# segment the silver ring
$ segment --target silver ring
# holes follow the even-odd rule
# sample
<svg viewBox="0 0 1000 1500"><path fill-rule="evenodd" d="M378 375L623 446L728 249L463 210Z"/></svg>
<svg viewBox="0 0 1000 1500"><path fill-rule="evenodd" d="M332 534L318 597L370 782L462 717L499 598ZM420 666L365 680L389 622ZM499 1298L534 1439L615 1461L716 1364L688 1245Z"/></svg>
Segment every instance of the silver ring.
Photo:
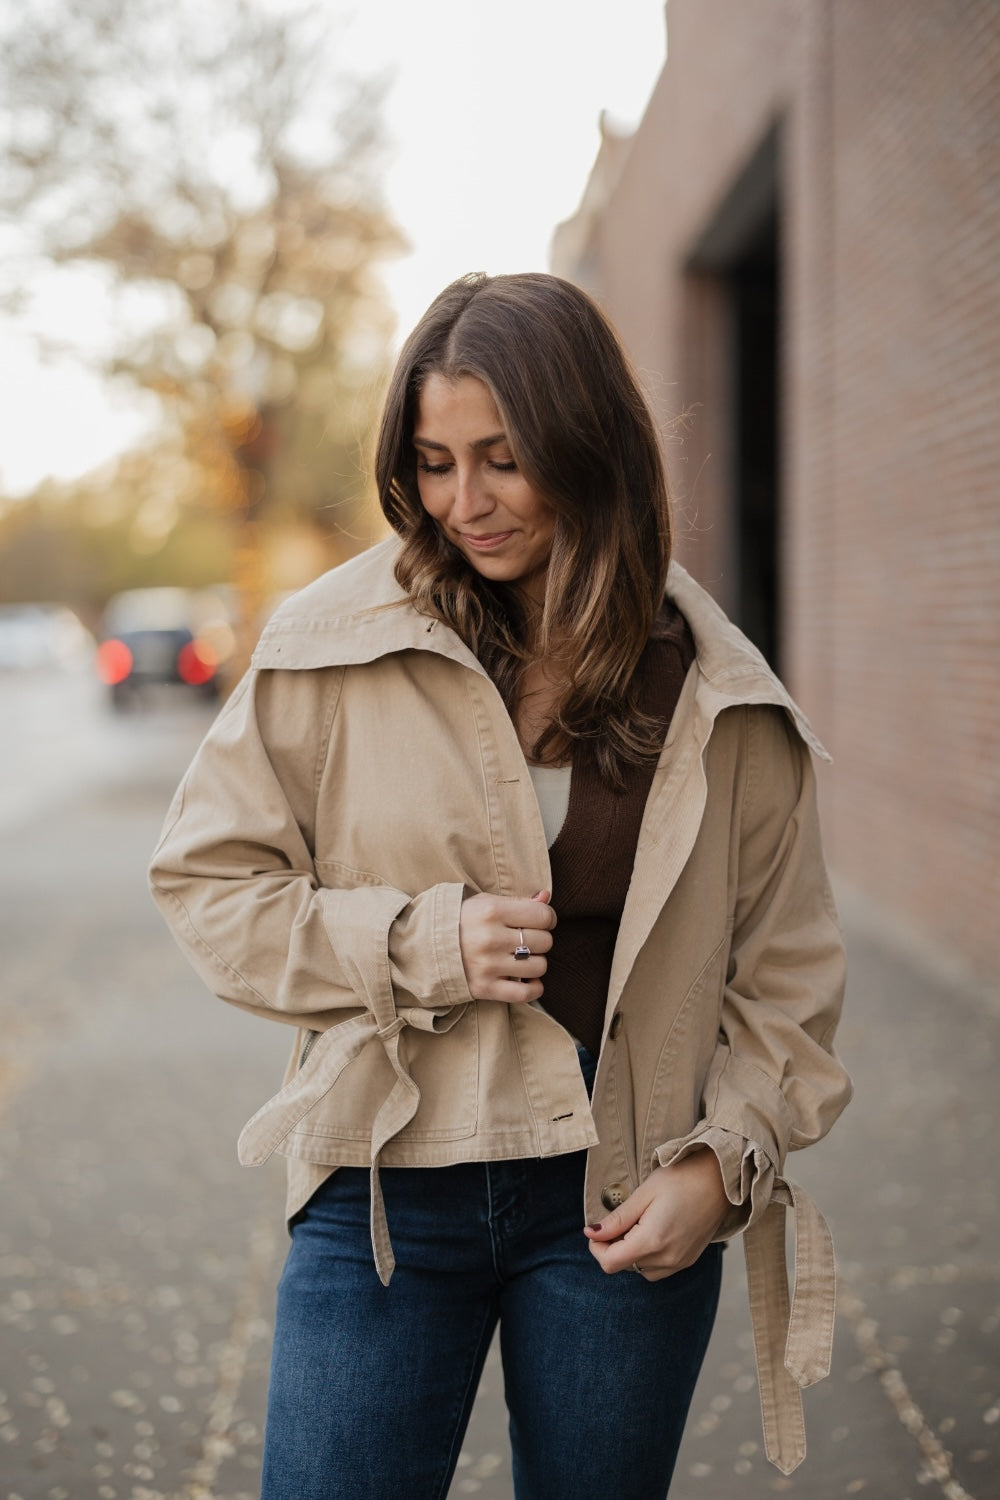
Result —
<svg viewBox="0 0 1000 1500"><path fill-rule="evenodd" d="M637 1262L633 1260L632 1265L632 1270L637 1274L642 1275L643 1273Z"/></svg>
<svg viewBox="0 0 1000 1500"><path fill-rule="evenodd" d="M523 930L519 928L519 943L515 948L513 956L518 961L525 960L532 956L530 948L524 943L524 937Z"/></svg>

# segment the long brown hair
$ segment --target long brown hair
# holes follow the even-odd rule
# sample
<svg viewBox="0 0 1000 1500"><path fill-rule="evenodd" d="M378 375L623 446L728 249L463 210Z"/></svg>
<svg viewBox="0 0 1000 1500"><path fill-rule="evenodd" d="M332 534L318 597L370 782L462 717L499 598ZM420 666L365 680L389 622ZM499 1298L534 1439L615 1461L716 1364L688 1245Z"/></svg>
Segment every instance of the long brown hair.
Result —
<svg viewBox="0 0 1000 1500"><path fill-rule="evenodd" d="M527 662L538 657L554 663L563 685L552 720L531 751L535 760L557 764L576 752L593 756L606 782L620 784L620 767L658 754L663 729L640 711L634 674L662 598L671 548L670 513L664 471L652 418L617 337L596 304L574 284L548 274L470 275L453 282L437 297L403 346L387 394L376 450L376 477L382 510L403 543L395 574L418 610L451 626L480 659L513 714ZM445 536L420 502L413 436L420 390L431 373L453 380L469 375L485 383L500 413L513 456L526 479L552 507L556 520L541 621L530 630L525 601L516 587L483 580Z"/></svg>

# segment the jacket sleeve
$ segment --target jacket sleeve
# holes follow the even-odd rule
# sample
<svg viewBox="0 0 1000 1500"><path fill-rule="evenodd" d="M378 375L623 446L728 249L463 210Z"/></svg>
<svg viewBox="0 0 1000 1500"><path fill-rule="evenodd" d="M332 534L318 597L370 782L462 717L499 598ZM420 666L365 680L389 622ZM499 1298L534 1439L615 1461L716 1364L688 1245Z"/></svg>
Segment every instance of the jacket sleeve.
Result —
<svg viewBox="0 0 1000 1500"><path fill-rule="evenodd" d="M458 940L459 909L465 894L462 884L440 884L420 892L405 892L368 881L350 889L323 888L314 865L317 796L342 680L342 668L308 671L250 671L228 700L176 793L150 868L151 892L184 952L209 988L224 1001L300 1026L323 1030L350 1011L371 1010L380 1029L391 1026L398 1015L422 1029L436 1029L436 1018L470 1001Z"/></svg>
<svg viewBox="0 0 1000 1500"><path fill-rule="evenodd" d="M832 1046L846 984L844 947L823 858L816 803L815 777L810 752L781 708L746 708L747 750L736 859L738 864L732 938L718 1040L702 1096L703 1117L687 1136L663 1144L655 1154L665 1165L704 1145L715 1151L732 1208L719 1235L724 1238L758 1220L766 1208L788 1152L820 1140L849 1101L853 1087Z"/></svg>

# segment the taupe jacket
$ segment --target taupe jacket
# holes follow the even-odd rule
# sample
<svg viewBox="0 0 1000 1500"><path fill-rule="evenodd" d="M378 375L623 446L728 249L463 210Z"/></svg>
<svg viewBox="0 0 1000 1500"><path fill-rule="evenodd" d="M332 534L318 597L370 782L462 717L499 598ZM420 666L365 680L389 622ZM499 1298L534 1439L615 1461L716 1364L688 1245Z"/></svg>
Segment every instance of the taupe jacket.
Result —
<svg viewBox="0 0 1000 1500"><path fill-rule="evenodd" d="M787 1152L819 1140L848 1101L851 1085L831 1046L845 980L841 937L822 859L810 748L825 755L797 707L757 653L698 586L674 565L667 588L694 632L698 659L688 675L649 794L615 956L592 1106L570 1034L540 1009L471 999L457 941L460 902L478 890L521 897L552 885L541 817L516 732L493 683L454 632L416 613L393 579L394 538L322 578L284 605L265 629L249 672L225 706L174 797L152 867L153 894L198 973L222 999L299 1028L283 1088L243 1129L240 1159L258 1163L276 1150L289 1158L288 1214L294 1213L337 1164L372 1167L374 1258L386 1282L394 1265L378 1185L378 1167L549 1155L590 1148L581 1226L622 1201L648 1173L702 1143L716 1151L733 1207L720 1238L744 1229L768 1457L787 1473L805 1454L799 1389L828 1372L834 1302L833 1254L827 1227L808 1197L781 1177ZM797 1219L796 1288L789 1315L783 1239L786 1207Z"/></svg>

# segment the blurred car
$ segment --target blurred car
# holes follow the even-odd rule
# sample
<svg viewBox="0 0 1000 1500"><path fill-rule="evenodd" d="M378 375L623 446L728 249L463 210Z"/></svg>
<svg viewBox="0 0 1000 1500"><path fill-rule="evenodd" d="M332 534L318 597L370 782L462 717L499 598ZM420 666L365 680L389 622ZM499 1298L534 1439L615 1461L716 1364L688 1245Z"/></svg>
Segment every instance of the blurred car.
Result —
<svg viewBox="0 0 1000 1500"><path fill-rule="evenodd" d="M12 672L34 672L54 669L60 671L79 669L91 661L95 646L94 638L71 608L61 604L40 603L0 605L0 670Z"/></svg>
<svg viewBox="0 0 1000 1500"><path fill-rule="evenodd" d="M220 593L164 587L128 590L113 597L106 607L96 659L97 673L110 690L112 705L118 709L132 705L146 687L182 687L206 698L217 698L221 685L221 671L234 649L234 635L226 602Z"/></svg>

